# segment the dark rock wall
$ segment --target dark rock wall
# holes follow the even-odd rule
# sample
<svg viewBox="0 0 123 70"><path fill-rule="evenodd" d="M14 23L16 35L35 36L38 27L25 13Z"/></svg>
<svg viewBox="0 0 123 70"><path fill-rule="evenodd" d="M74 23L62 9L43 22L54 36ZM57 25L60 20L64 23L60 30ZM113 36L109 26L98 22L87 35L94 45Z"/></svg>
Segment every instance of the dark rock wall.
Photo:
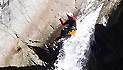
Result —
<svg viewBox="0 0 123 70"><path fill-rule="evenodd" d="M95 32L94 34L95 40L91 46L91 52L88 63L87 62L88 70L123 70L123 22L122 24L123 19L122 21L123 15L122 17L123 9L123 2L122 0L120 4L115 11L114 10L110 16L109 14L109 19L106 27L105 27L101 24L96 24L95 27Z"/></svg>
<svg viewBox="0 0 123 70"><path fill-rule="evenodd" d="M42 66L36 65L38 66L32 66L20 67L13 67L15 66L11 67L12 66L8 67L0 68L0 70L45 70L47 69Z"/></svg>

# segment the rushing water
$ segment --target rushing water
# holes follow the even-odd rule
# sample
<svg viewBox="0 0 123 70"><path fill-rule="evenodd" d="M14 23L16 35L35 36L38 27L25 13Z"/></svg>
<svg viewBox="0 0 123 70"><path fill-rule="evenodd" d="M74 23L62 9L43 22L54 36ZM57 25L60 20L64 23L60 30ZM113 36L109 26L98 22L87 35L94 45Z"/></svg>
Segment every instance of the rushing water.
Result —
<svg viewBox="0 0 123 70"><path fill-rule="evenodd" d="M81 13L81 17L80 15L77 21L77 31L75 35L74 35L70 38L64 41L63 46L63 47L60 51L60 53L58 57L57 63L53 64L57 67L56 68L55 70L83 70L83 68L86 64L87 60L88 60L86 56L85 57L85 52L88 51L89 47L90 40L90 36L93 34L94 30L94 26L96 23L96 21L99 15L99 13L101 9L103 4L100 3L100 4L97 2L93 3L95 2L92 2L88 4L89 5L85 7L87 8L80 10L82 11ZM61 56L62 55L64 56Z"/></svg>

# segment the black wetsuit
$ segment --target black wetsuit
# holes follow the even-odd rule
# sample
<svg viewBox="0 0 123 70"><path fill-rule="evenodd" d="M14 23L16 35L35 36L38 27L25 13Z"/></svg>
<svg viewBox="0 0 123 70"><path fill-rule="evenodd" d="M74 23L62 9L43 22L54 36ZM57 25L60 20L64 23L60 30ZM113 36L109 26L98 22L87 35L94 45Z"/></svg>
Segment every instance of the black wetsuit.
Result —
<svg viewBox="0 0 123 70"><path fill-rule="evenodd" d="M64 23L62 22L63 25L69 24L69 26L64 28L61 32L61 36L60 34L61 38L62 38L67 36L69 31L76 30L77 30L76 27L76 21L75 17L71 17Z"/></svg>

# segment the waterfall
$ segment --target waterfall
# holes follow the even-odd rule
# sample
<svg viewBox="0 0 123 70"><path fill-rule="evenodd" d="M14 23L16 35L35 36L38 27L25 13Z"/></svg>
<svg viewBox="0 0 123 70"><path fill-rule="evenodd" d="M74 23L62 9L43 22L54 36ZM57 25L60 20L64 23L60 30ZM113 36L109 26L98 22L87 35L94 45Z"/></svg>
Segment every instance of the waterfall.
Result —
<svg viewBox="0 0 123 70"><path fill-rule="evenodd" d="M68 39L64 41L63 46L63 47L60 51L60 53L58 57L57 61L54 65L56 66L56 69L54 70L83 70L83 67L86 66L86 63L88 59L87 58L85 55L85 52L89 50L90 41L90 37L93 33L94 31L94 27L96 23L96 21L99 15L101 9L103 5L102 3L96 2L95 3L93 2L90 3L89 1L89 3L86 7L86 8L81 10L82 12L81 12L82 14L78 16L79 18L77 20L77 29L76 34L72 36ZM83 15L82 11L83 12L85 13ZM64 56L61 56L62 55Z"/></svg>

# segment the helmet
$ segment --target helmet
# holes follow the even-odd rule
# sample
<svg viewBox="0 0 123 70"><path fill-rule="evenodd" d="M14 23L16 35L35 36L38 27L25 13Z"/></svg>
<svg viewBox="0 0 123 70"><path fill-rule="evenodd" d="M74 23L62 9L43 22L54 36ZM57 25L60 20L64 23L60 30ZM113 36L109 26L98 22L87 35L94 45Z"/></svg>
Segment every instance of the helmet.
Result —
<svg viewBox="0 0 123 70"><path fill-rule="evenodd" d="M69 13L71 12L67 13L66 13L68 17L73 17L73 13Z"/></svg>

